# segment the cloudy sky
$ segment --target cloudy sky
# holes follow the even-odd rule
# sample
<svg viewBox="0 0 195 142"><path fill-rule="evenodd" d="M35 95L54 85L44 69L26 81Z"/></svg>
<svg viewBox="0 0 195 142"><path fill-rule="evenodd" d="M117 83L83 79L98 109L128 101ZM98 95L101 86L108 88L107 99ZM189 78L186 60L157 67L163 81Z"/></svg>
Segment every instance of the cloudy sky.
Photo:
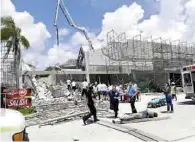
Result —
<svg viewBox="0 0 195 142"><path fill-rule="evenodd" d="M65 3L74 21L77 25L85 27L88 31L88 33L93 42L95 48L99 48L103 46L106 40L106 33L113 29L118 34L126 31L127 38L131 38L141 32L145 36L161 37L165 39L177 40L178 39L185 41L191 42L195 41L195 0L64 0ZM22 34L26 36L30 41L31 47L28 51L23 50L23 60L37 66L37 70L41 70L50 65L53 65L57 63L63 63L69 59L77 57L80 44L87 44L87 43L83 35L68 25L66 20L63 16L61 11L59 14L58 25L60 29L60 46L56 46L56 38L55 29L53 25L56 3L57 0L1 0L1 16L12 16L14 19L18 27L22 28Z"/></svg>

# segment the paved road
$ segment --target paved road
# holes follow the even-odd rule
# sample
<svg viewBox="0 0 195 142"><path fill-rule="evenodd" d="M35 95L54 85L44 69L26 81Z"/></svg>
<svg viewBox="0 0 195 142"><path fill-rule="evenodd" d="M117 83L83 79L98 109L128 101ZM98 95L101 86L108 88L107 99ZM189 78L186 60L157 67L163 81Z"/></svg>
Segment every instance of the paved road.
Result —
<svg viewBox="0 0 195 142"><path fill-rule="evenodd" d="M179 97L178 95L178 100L176 103L174 100L174 107L175 111L173 114L161 113L166 110L166 107L163 107L155 109L150 109L160 113L158 114L161 116L169 116L172 118L170 119L169 119L161 121L154 121L139 123L129 124L125 124L125 126L130 126L130 127L139 129L144 131L153 135L155 135L167 140L172 141L191 141L195 142L195 102L194 102L190 100L187 100L183 99L186 97L184 95L180 95ZM141 105L145 103L137 103L138 110L139 108L143 108L143 105ZM126 107L121 105L122 108L123 106L123 111L125 111Z"/></svg>
<svg viewBox="0 0 195 142"><path fill-rule="evenodd" d="M175 112L176 113L170 114L161 113L161 111L166 111L166 107L156 108L158 109L151 109L159 113L159 116L167 116L167 115L171 116L171 119L159 121L144 122L142 123L126 124L124 125L133 128L139 129L145 132L162 138L171 141L177 141L181 142L186 141L195 141L195 103L190 100L184 100L185 95L180 95L177 102L174 102ZM73 141L73 139L79 139L79 141L136 141L142 141L127 134L111 129L99 125L94 123L86 126L83 126L81 119L76 121L60 124L53 126L46 126L39 128L35 126L27 128L29 135L31 141ZM139 112L146 109L147 102L152 98L150 97L143 96L141 102L136 102L136 106ZM123 113L131 112L130 105L126 103L120 105L120 115L125 114ZM104 119L110 121L112 120L106 119Z"/></svg>
<svg viewBox="0 0 195 142"><path fill-rule="evenodd" d="M39 128L36 126L31 127L27 128L27 131L29 134L30 141L73 141L73 139L77 139L80 141L91 141L89 142L98 141L122 141L127 142L131 141L136 142L142 142L142 141L132 136L125 133L120 132L116 130L110 129L100 125L94 123L89 125L83 126L83 124L81 120L76 120L78 121L74 121L66 123L60 124L53 126L46 126Z"/></svg>

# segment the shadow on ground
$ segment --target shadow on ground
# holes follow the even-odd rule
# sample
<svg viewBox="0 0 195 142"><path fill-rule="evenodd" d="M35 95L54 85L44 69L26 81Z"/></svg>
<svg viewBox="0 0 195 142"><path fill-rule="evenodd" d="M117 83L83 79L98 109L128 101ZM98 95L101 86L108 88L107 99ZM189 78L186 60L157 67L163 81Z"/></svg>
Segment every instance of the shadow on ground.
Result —
<svg viewBox="0 0 195 142"><path fill-rule="evenodd" d="M180 105L195 105L195 101L191 100L189 101L185 101L177 103Z"/></svg>
<svg viewBox="0 0 195 142"><path fill-rule="evenodd" d="M83 126L90 125L91 124L96 123L91 119L89 119L87 120L85 125L83 123Z"/></svg>
<svg viewBox="0 0 195 142"><path fill-rule="evenodd" d="M169 113L166 111L160 111L160 113Z"/></svg>

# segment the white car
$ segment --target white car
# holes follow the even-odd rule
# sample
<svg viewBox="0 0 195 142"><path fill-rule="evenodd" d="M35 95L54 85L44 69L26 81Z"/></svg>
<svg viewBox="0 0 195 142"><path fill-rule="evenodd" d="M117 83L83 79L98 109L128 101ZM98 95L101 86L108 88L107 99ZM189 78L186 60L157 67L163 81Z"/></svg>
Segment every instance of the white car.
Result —
<svg viewBox="0 0 195 142"><path fill-rule="evenodd" d="M1 108L0 111L1 114L0 119L0 127L1 131L0 138L1 136L1 141L15 141L20 142L25 141L29 141L28 136L28 135L25 130L25 118L22 113L19 112L19 111L8 109Z"/></svg>

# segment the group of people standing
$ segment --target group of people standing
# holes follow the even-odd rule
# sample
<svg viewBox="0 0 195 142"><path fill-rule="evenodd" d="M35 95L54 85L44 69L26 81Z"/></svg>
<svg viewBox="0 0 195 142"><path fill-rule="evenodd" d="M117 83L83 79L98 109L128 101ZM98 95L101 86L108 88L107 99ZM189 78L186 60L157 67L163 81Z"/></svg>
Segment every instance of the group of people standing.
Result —
<svg viewBox="0 0 195 142"><path fill-rule="evenodd" d="M96 95L94 94L98 94L98 97L100 101L100 94L102 94L104 96L108 96L108 97L110 101L110 109L114 111L115 115L115 119L116 118L118 117L119 105L120 95L122 87L112 85L112 86L107 87L107 85L104 89L104 84L97 84L97 82L93 83L89 85L86 80L82 83L82 96L86 95L88 108L89 108L90 112L89 114L83 117L83 123L86 124L86 122L93 114L94 120L94 122L98 121L96 113L96 107L95 109L93 98L96 98ZM139 93L138 89L137 88L137 84L135 88L135 86L131 84L129 84L128 88L128 92L127 92L130 99L130 104L131 104L132 113L137 113L137 111L135 107L135 103L137 96Z"/></svg>
<svg viewBox="0 0 195 142"><path fill-rule="evenodd" d="M99 93L97 92L104 94L104 93L108 95L109 96L110 104L110 109L114 111L116 119L118 116L119 107L120 93L120 88L118 91L117 86L109 86L107 91L104 90L101 90L102 92L99 92L98 87L97 82L94 84L89 85L86 80L83 83L82 97L85 93L87 100L87 104L89 108L90 112L89 114L83 117L83 121L85 125L87 120L87 119L91 117L93 114L94 120L94 122L98 121L96 113L96 109L94 105L93 97L95 93ZM174 110L172 100L175 98L177 101L176 91L176 87L174 83L175 82L172 82L170 87L169 83L166 83L164 93L166 97L167 107L167 111L169 111L173 112ZM127 93L129 97L130 101L129 100L132 111L132 113L137 113L137 110L135 106L135 103L137 99L139 100L140 93L138 88L137 85L133 84L130 83L127 88ZM97 89L94 89L94 87L96 88L97 86ZM104 92L102 91L106 91ZM100 97L99 98L100 100Z"/></svg>
<svg viewBox="0 0 195 142"><path fill-rule="evenodd" d="M66 81L67 87L67 88L70 92L70 90L76 91L76 90L78 87L78 83L74 80L70 81L72 80L68 80Z"/></svg>

